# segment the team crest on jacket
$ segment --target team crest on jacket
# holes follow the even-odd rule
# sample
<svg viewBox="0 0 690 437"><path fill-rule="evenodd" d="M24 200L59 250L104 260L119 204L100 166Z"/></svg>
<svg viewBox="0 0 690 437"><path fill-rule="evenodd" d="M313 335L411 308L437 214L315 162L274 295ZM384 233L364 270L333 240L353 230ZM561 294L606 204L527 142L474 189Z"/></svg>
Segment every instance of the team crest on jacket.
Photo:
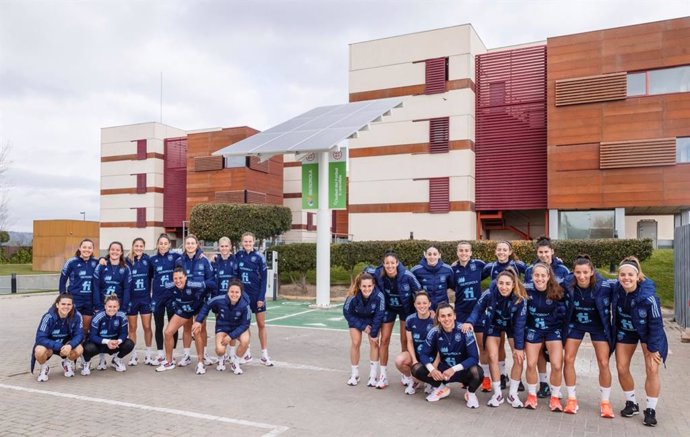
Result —
<svg viewBox="0 0 690 437"><path fill-rule="evenodd" d="M475 271L476 269L476 265L473 263L470 264L470 269L471 271Z"/></svg>
<svg viewBox="0 0 690 437"><path fill-rule="evenodd" d="M645 318L647 317L647 313L646 309L642 308L638 310L638 312L639 316L644 319Z"/></svg>
<svg viewBox="0 0 690 437"><path fill-rule="evenodd" d="M170 255L167 255L167 257L168 261L172 261L173 259L172 255L168 254Z"/></svg>
<svg viewBox="0 0 690 437"><path fill-rule="evenodd" d="M119 320L115 319L117 320L114 320L114 326L117 327L121 324L120 323Z"/></svg>
<svg viewBox="0 0 690 437"><path fill-rule="evenodd" d="M545 303L548 305L550 305L554 302L550 299L546 299Z"/></svg>
<svg viewBox="0 0 690 437"><path fill-rule="evenodd" d="M236 315L238 318L241 314L241 311L236 311Z"/></svg>
<svg viewBox="0 0 690 437"><path fill-rule="evenodd" d="M249 259L253 262L257 261L256 260L256 256L253 256Z"/></svg>
<svg viewBox="0 0 690 437"><path fill-rule="evenodd" d="M460 333L456 333L454 339L455 337L455 341L457 342L461 341L462 335Z"/></svg>
<svg viewBox="0 0 690 437"><path fill-rule="evenodd" d="M189 289L188 289L184 292L188 295L191 295L192 293L193 292Z"/></svg>
<svg viewBox="0 0 690 437"><path fill-rule="evenodd" d="M608 306L609 304L609 298L607 297L606 296L603 300L604 306Z"/></svg>
<svg viewBox="0 0 690 437"><path fill-rule="evenodd" d="M408 292L410 291L410 287L409 284L403 284L402 289L403 291Z"/></svg>

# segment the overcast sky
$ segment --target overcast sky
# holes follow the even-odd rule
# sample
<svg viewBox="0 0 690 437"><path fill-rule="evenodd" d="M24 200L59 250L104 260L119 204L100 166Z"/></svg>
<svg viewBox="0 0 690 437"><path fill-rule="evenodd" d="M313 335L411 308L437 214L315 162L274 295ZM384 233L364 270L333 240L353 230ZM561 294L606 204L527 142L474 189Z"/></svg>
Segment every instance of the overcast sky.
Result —
<svg viewBox="0 0 690 437"><path fill-rule="evenodd" d="M82 210L90 221L99 219L100 164L100 127L160 120L160 77L163 72L163 122L185 130L246 125L262 130L316 106L347 102L348 43L467 23L472 24L488 48L538 41L548 37L690 15L690 0L621 1L585 0L462 1L404 0L194 0L136 1L0 0L0 144L11 144L11 167L3 182L9 186L10 230L31 232L33 219L81 218Z"/></svg>

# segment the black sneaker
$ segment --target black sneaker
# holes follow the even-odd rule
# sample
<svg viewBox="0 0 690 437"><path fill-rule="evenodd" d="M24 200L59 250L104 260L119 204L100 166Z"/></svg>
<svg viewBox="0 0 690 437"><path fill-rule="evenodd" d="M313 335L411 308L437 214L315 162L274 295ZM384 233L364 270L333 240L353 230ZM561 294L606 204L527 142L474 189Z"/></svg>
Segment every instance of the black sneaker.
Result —
<svg viewBox="0 0 690 437"><path fill-rule="evenodd" d="M521 380L518 387L518 391L520 392L524 392L525 391L525 387L522 381Z"/></svg>
<svg viewBox="0 0 690 437"><path fill-rule="evenodd" d="M508 381L508 376L506 375L500 375L500 386L502 390L506 389Z"/></svg>
<svg viewBox="0 0 690 437"><path fill-rule="evenodd" d="M548 398L551 396L551 392L549 384L541 381L539 389L537 393L538 398Z"/></svg>
<svg viewBox="0 0 690 437"><path fill-rule="evenodd" d="M648 408L644 410L644 417L643 421L644 425L653 427L657 425L657 421L655 415L655 410L651 408Z"/></svg>
<svg viewBox="0 0 690 437"><path fill-rule="evenodd" d="M638 404L631 401L626 401L625 406L625 408L620 412L622 417L631 417L639 414L639 406Z"/></svg>

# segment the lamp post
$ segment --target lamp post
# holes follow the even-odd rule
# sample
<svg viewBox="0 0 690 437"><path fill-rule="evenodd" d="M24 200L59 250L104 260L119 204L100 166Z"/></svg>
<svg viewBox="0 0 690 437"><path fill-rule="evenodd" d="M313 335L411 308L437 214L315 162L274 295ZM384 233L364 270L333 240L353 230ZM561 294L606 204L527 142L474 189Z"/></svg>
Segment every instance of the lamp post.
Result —
<svg viewBox="0 0 690 437"><path fill-rule="evenodd" d="M81 216L82 214L83 221L85 221L85 213L86 215L85 211L80 211Z"/></svg>

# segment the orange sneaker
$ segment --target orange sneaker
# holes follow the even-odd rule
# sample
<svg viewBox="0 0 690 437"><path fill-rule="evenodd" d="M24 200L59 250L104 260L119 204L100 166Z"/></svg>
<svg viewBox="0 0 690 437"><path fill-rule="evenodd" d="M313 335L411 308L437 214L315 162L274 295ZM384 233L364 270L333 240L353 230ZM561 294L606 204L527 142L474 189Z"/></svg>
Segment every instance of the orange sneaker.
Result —
<svg viewBox="0 0 690 437"><path fill-rule="evenodd" d="M562 406L560 398L553 396L550 399L549 407L552 412L562 412L563 410L563 406Z"/></svg>
<svg viewBox="0 0 690 437"><path fill-rule="evenodd" d="M600 404L601 417L606 418L614 418L615 416L610 402L608 401L602 401Z"/></svg>
<svg viewBox="0 0 690 437"><path fill-rule="evenodd" d="M527 400L525 401L524 406L526 409L530 409L535 410L537 407L537 398L536 394L528 394Z"/></svg>
<svg viewBox="0 0 690 437"><path fill-rule="evenodd" d="M481 391L484 392L490 392L492 391L491 380L490 378L485 376L483 379L481 387Z"/></svg>
<svg viewBox="0 0 690 437"><path fill-rule="evenodd" d="M568 414L576 414L579 408L578 405L577 400L578 399L569 397L567 400L565 408L563 411Z"/></svg>

